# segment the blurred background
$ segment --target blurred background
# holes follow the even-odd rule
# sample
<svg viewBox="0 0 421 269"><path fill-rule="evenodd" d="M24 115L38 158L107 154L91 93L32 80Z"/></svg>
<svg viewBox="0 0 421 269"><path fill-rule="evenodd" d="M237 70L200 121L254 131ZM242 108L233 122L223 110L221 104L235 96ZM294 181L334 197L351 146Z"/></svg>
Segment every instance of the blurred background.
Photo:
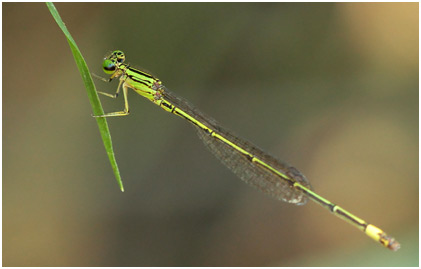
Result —
<svg viewBox="0 0 421 269"><path fill-rule="evenodd" d="M312 202L304 206L281 203L246 185L209 153L188 123L164 111L133 92L129 93L131 116L108 120L125 189L123 194L118 188L98 131L83 84L66 40L44 3L3 3L3 266L419 266L418 100L419 62L418 3L269 3L264 4L248 3L57 3L57 8L93 73L101 74L102 59L107 52L117 49L125 51L128 62L151 71L172 91L185 98L228 128L302 171L311 182L316 192L389 233L401 243L402 249L395 253L385 249L356 229ZM100 97L106 112L123 109L123 100ZM113 93L118 84L95 81L98 89Z"/></svg>

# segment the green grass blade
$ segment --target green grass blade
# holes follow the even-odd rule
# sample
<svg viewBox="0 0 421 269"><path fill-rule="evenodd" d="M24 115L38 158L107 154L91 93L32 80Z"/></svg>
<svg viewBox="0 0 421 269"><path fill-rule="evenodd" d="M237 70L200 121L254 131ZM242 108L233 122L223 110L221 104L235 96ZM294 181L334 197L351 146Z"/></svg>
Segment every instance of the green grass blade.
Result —
<svg viewBox="0 0 421 269"><path fill-rule="evenodd" d="M77 46L71 35L67 29L58 12L53 3L47 2L47 6L58 25L61 29L66 37L69 44L78 68L81 74L94 114L95 115L103 115L104 113L96 91L96 90L86 63ZM113 150L111 137L106 119L104 118L96 118L97 123L99 128L102 139L108 156L117 181L120 187L121 191L124 191L123 185Z"/></svg>

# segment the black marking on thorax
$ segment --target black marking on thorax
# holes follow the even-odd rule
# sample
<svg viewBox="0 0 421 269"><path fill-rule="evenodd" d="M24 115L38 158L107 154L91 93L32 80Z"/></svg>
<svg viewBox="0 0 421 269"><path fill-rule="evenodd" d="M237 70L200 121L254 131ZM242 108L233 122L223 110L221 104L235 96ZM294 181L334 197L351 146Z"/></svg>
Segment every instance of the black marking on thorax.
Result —
<svg viewBox="0 0 421 269"><path fill-rule="evenodd" d="M141 80L136 77L132 75L127 74L128 78L129 78L134 81L138 83L140 83L146 86L147 87L149 87L150 86L148 82L147 84L144 80Z"/></svg>

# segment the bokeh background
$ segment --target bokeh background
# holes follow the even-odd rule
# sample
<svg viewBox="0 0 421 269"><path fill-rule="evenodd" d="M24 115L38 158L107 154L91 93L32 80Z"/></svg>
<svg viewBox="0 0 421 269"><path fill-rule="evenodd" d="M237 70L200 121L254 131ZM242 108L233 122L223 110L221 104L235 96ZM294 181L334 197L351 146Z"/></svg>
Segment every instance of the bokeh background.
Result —
<svg viewBox="0 0 421 269"><path fill-rule="evenodd" d="M417 266L419 262L418 96L419 66L418 3L325 3L321 4L255 3L60 3L56 6L92 71L101 75L101 61L107 51L118 49L125 51L128 61L151 71L170 89L191 102L225 126L301 170L309 179L317 192L360 217L380 227L400 241L402 249L395 253L383 248L365 235L312 202L299 206L278 202L244 184L208 152L187 122L163 111L133 92L129 93L131 116L108 119L115 149L126 192L120 192L110 167L84 87L65 38L43 3L3 3L3 266ZM112 100L104 97L102 103L106 111L121 110L123 99ZM118 83L107 84L96 80L98 89L114 92Z"/></svg>

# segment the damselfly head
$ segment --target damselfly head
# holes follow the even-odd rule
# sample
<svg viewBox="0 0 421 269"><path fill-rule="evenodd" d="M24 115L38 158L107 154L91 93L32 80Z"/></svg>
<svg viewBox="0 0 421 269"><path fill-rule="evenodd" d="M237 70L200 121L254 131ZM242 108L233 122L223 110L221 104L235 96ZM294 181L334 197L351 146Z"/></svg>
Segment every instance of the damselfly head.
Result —
<svg viewBox="0 0 421 269"><path fill-rule="evenodd" d="M125 55L122 51L118 50L115 50L108 56L104 59L103 64L103 71L107 74L113 74L117 69L120 63L121 65L125 60Z"/></svg>

